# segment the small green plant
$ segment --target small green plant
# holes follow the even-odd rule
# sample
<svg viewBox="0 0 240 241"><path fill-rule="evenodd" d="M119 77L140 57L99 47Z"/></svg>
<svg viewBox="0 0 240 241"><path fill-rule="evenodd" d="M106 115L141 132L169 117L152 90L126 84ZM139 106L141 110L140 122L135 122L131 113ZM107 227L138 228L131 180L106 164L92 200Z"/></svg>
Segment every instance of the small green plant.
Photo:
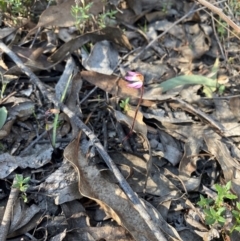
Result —
<svg viewBox="0 0 240 241"><path fill-rule="evenodd" d="M235 230L239 232L240 232L240 202L237 202L236 205L236 210L233 210L232 213L235 219L235 223L231 229L230 232L231 233Z"/></svg>
<svg viewBox="0 0 240 241"><path fill-rule="evenodd" d="M233 200L237 198L237 196L231 193L230 189L231 187L231 181L230 181L224 186L217 184L215 184L215 188L216 188L218 194L216 199L215 204L216 207L219 207L223 206L224 202L224 199L228 199Z"/></svg>
<svg viewBox="0 0 240 241"><path fill-rule="evenodd" d="M82 6L79 5L79 1L76 0L75 6L72 6L71 11L72 16L74 17L76 22L75 23L76 27L78 28L81 33L83 33L87 23L91 18L91 14L89 12L91 7L93 3L91 2L86 5L84 0L81 0Z"/></svg>
<svg viewBox="0 0 240 241"><path fill-rule="evenodd" d="M168 4L169 5L168 1L167 3L166 1L164 4L163 2L162 11L163 13L167 13L167 12L169 8Z"/></svg>
<svg viewBox="0 0 240 241"><path fill-rule="evenodd" d="M240 2L237 0L230 0L229 2L229 6L232 10L232 11L236 18L237 17L240 15Z"/></svg>
<svg viewBox="0 0 240 241"><path fill-rule="evenodd" d="M21 195L22 199L23 197L24 202L27 202L27 198L26 191L29 186L28 183L30 181L30 177L28 177L24 178L23 175L19 174L16 174L15 178L15 182L12 187L19 189L22 194Z"/></svg>
<svg viewBox="0 0 240 241"><path fill-rule="evenodd" d="M100 28L105 28L106 26L107 19L108 20L114 20L115 18L115 14L116 16L117 11L111 10L104 13L100 14L99 15L98 20L98 24Z"/></svg>
<svg viewBox="0 0 240 241"><path fill-rule="evenodd" d="M224 36L225 38L227 33L227 28L228 26L226 22L222 20L218 21L217 22L217 32L222 40L223 38L224 40Z"/></svg>
<svg viewBox="0 0 240 241"><path fill-rule="evenodd" d="M6 11L8 11L11 15L16 16L28 17L30 14L30 8L32 4L32 1L30 0L7 0L9 1L4 0L0 0L0 6L1 10Z"/></svg>
<svg viewBox="0 0 240 241"><path fill-rule="evenodd" d="M229 212L229 207L227 203L225 201L226 199L231 200L233 200L237 198L237 196L231 193L230 189L231 187L231 183L230 181L224 186L217 184L215 184L215 188L217 192L217 196L215 200L211 198L206 198L201 195L200 196L200 200L197 204L202 208L205 215L205 220L207 225L214 225L218 224L223 228L226 221L225 216L227 209ZM240 203L237 202L235 206L238 208L231 210L233 218L234 216L235 222L233 226L230 230L230 234L233 230L240 231Z"/></svg>
<svg viewBox="0 0 240 241"><path fill-rule="evenodd" d="M121 100L120 105L120 107L124 110L122 111L127 112L129 109L130 108L129 103L130 98L128 96L125 100Z"/></svg>
<svg viewBox="0 0 240 241"><path fill-rule="evenodd" d="M146 34L148 30L148 27L147 22L145 19L144 25L139 25L141 24L138 25L141 31L144 31L142 32Z"/></svg>

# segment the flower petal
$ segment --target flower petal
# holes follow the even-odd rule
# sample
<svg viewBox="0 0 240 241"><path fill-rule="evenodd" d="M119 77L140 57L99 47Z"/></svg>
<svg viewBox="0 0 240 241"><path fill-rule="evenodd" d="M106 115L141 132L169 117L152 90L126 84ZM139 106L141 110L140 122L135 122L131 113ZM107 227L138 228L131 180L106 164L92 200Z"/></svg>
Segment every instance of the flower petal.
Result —
<svg viewBox="0 0 240 241"><path fill-rule="evenodd" d="M131 84L126 85L129 87L134 88L141 88L143 84L142 82L135 82Z"/></svg>
<svg viewBox="0 0 240 241"><path fill-rule="evenodd" d="M127 74L131 76L134 76L140 74L140 73L133 71L128 71Z"/></svg>
<svg viewBox="0 0 240 241"><path fill-rule="evenodd" d="M137 81L140 80L136 78L136 76L125 76L125 79L129 81Z"/></svg>

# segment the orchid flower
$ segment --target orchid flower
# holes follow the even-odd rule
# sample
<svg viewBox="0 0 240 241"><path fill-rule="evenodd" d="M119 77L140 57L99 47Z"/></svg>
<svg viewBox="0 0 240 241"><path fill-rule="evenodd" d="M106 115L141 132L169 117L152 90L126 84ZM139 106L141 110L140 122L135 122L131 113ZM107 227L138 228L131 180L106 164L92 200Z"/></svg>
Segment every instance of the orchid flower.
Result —
<svg viewBox="0 0 240 241"><path fill-rule="evenodd" d="M135 89L140 88L144 85L143 84L144 76L140 73L138 72L128 71L127 73L127 77L126 75L125 78L127 81L132 81L133 83L127 85L128 87L137 88Z"/></svg>

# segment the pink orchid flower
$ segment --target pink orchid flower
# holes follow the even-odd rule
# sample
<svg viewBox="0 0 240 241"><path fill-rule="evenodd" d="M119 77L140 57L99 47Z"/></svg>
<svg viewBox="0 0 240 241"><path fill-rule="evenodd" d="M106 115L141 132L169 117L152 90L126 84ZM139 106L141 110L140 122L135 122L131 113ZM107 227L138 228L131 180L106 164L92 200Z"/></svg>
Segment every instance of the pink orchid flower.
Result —
<svg viewBox="0 0 240 241"><path fill-rule="evenodd" d="M142 74L138 72L129 71L127 72L127 76L125 76L125 79L128 81L132 81L133 83L127 85L128 87L137 88L141 88L143 86L143 82L144 78Z"/></svg>

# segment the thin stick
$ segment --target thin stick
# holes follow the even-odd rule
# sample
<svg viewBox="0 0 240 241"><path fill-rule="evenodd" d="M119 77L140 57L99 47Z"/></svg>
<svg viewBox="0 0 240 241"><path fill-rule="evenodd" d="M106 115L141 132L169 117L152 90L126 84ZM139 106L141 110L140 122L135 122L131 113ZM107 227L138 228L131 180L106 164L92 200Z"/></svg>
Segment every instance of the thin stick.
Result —
<svg viewBox="0 0 240 241"><path fill-rule="evenodd" d="M9 231L11 219L14 205L15 204L18 197L19 193L20 192L18 188L16 188L12 187L11 190L7 204L7 205L5 209L4 215L0 226L0 239L1 241L5 241L7 238L8 233ZM14 178L13 183L14 185L16 182L16 178Z"/></svg>
<svg viewBox="0 0 240 241"><path fill-rule="evenodd" d="M33 84L37 85L43 95L47 97L50 102L51 102L61 110L67 115L69 116L70 120L76 124L76 126L84 132L95 146L99 153L106 163L109 168L113 173L125 193L131 201L134 207L145 221L148 226L153 233L157 240L162 241L167 241L158 223L155 223L151 217L135 192L131 188L109 155L105 150L99 140L91 130L81 121L79 117L66 106L62 103L60 103L54 95L50 93L47 89L35 74L27 67L23 63L16 54L15 54L0 40L0 49L8 55L16 64L30 79Z"/></svg>
<svg viewBox="0 0 240 241"><path fill-rule="evenodd" d="M213 12L217 14L222 19L227 22L227 24L231 26L234 30L236 30L237 33L240 33L240 27L236 24L227 16L226 16L222 10L222 9L219 8L215 6L209 2L205 0L197 0L198 2L209 9Z"/></svg>

